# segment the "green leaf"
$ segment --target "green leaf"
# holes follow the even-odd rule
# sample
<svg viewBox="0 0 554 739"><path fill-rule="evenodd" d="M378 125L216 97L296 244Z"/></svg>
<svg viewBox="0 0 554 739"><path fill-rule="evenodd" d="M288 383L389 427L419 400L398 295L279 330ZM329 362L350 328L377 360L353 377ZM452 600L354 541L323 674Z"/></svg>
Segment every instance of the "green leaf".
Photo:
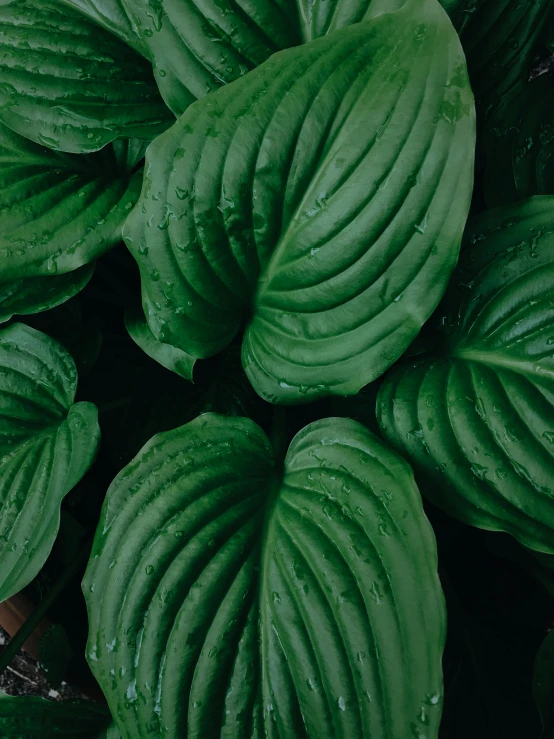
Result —
<svg viewBox="0 0 554 739"><path fill-rule="evenodd" d="M54 702L35 697L12 697L0 692L0 735L5 739L54 739L58 737L83 738L103 737L117 739L117 733L109 734L102 730L110 721L110 713L103 707L86 701Z"/></svg>
<svg viewBox="0 0 554 739"><path fill-rule="evenodd" d="M447 16L435 0L413 0L402 10L350 27L298 48L276 54L257 70L190 107L176 124L149 146L143 192L125 227L126 241L141 270L143 304L153 336L196 357L210 357L228 345L244 323L243 365L257 392L267 401L299 403L330 394L351 395L385 371L407 348L440 299L457 256L472 189L474 137L473 101L458 39Z"/></svg>
<svg viewBox="0 0 554 739"><path fill-rule="evenodd" d="M378 416L382 430L389 441L412 461L426 483L421 487L434 503L462 521L482 528L509 532L531 549L554 554L554 306L552 290L554 275L554 197L534 197L518 205L488 211L471 224L467 233L468 245L438 315L442 321L442 345L434 355L397 366L385 381L378 397Z"/></svg>
<svg viewBox="0 0 554 739"><path fill-rule="evenodd" d="M141 54L147 56L145 45L137 29L133 27L131 20L127 13L125 0L57 0L60 5L68 7L78 11L97 25L112 33Z"/></svg>
<svg viewBox="0 0 554 739"><path fill-rule="evenodd" d="M8 302L2 313L28 313L58 304L79 290L90 276L89 268L61 279L60 275L72 272L90 263L120 241L123 222L138 198L142 175L141 171L131 175L116 169L115 154L111 147L98 154L83 156L58 153L30 141L0 124L0 278L0 304Z"/></svg>
<svg viewBox="0 0 554 739"><path fill-rule="evenodd" d="M543 727L542 739L552 739L554 736L554 709L553 705L554 689L554 631L551 631L546 638L538 651L534 668L533 677L533 690L536 703L540 713Z"/></svg>
<svg viewBox="0 0 554 739"><path fill-rule="evenodd" d="M39 647L39 663L46 676L49 685L53 688L58 688L65 676L70 661L74 653L70 645L66 631L62 625L58 624L51 624L40 640Z"/></svg>
<svg viewBox="0 0 554 739"><path fill-rule="evenodd" d="M21 324L14 324L0 331L0 602L22 589L33 579L44 563L52 547L59 526L61 501L80 479L93 461L99 439L96 407L86 402L73 403L78 380L75 365L69 354L56 342L45 335Z"/></svg>
<svg viewBox="0 0 554 739"><path fill-rule="evenodd" d="M444 604L436 572L437 564L434 540L409 466L361 425L348 419L326 419L309 425L292 440L281 474L264 433L251 420L207 414L176 430L155 436L119 475L109 489L83 586L89 612L88 658L125 739L154 736L189 737L276 737L354 739L365 737L437 737L442 698L441 654L444 640Z"/></svg>
<svg viewBox="0 0 554 739"><path fill-rule="evenodd" d="M552 102L554 90L552 74L545 74L530 82L524 81L517 85L505 96L488 121L485 142L487 165L484 182L484 195L489 206L508 204L533 195L554 194L554 127L553 118L554 106Z"/></svg>
<svg viewBox="0 0 554 739"><path fill-rule="evenodd" d="M177 347L159 341L151 331L141 310L128 310L125 315L125 325L133 341L148 355L165 367L192 382L194 366L196 359Z"/></svg>
<svg viewBox="0 0 554 739"><path fill-rule="evenodd" d="M76 153L96 151L121 136L151 140L171 124L172 117L159 95L148 62L111 35L72 12L44 0L19 0L0 8L0 120L18 133L50 148Z"/></svg>
<svg viewBox="0 0 554 739"><path fill-rule="evenodd" d="M522 2L511 0L463 0L452 11L452 19L459 31L467 58L470 76L476 99L483 104L484 112L516 83L528 78L537 42L552 15L552 0L535 0L531 2Z"/></svg>
<svg viewBox="0 0 554 739"><path fill-rule="evenodd" d="M95 264L91 263L66 274L43 277L24 278L8 282L0 282L0 323L5 322L15 315L26 315L41 312L55 307L65 302L84 288L92 276Z"/></svg>

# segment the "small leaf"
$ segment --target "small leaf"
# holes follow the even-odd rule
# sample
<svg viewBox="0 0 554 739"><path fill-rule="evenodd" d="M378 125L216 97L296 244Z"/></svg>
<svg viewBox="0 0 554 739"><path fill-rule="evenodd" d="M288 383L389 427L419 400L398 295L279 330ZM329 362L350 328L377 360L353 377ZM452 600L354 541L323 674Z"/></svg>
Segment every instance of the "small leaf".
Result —
<svg viewBox="0 0 554 739"><path fill-rule="evenodd" d="M0 120L18 133L52 149L76 153L96 151L121 136L151 140L170 124L172 117L158 94L148 62L133 52L114 37L74 13L46 0L18 0L0 8L0 76Z"/></svg>
<svg viewBox="0 0 554 739"><path fill-rule="evenodd" d="M59 277L89 264L120 241L123 223L139 195L142 172L129 175L117 171L114 153L108 149L95 155L79 156L54 152L28 140L0 124L0 190L2 201L0 212L0 307L5 318L10 313L27 313L52 307L66 299L82 288L90 276L92 270L87 268L71 276Z"/></svg>
<svg viewBox="0 0 554 739"><path fill-rule="evenodd" d="M540 648L537 654L533 675L533 690L536 703L540 713L543 727L542 739L552 739L554 736L554 707L553 703L554 693L554 631L551 631L546 638Z"/></svg>
<svg viewBox="0 0 554 739"><path fill-rule="evenodd" d="M75 365L69 354L56 342L45 335L21 324L14 324L0 330L0 602L19 591L33 579L44 563L52 547L59 526L61 501L80 479L93 461L99 439L96 407L86 402L74 403L77 381Z"/></svg>
<svg viewBox="0 0 554 739"><path fill-rule="evenodd" d="M281 475L264 432L250 420L206 414L175 430L155 436L114 481L108 492L83 586L89 609L88 661L103 689L125 739L153 736L220 737L280 736L301 739L361 739L365 737L437 737L442 701L441 655L444 639L444 604L438 580L434 540L408 465L362 426L348 419L325 419L309 425L292 440Z"/></svg>
<svg viewBox="0 0 554 739"><path fill-rule="evenodd" d="M55 739L59 737L91 739L112 738L112 734L104 733L104 727L110 724L110 714L105 708L86 701L54 702L35 697L12 697L0 692L0 735L5 739ZM117 739L117 732L114 732L113 739Z"/></svg>
<svg viewBox="0 0 554 739"><path fill-rule="evenodd" d="M92 263L65 274L43 277L35 277L19 279L9 282L0 282L0 323L7 322L13 315L27 315L51 309L65 302L84 288L92 276L94 269L94 264Z"/></svg>
<svg viewBox="0 0 554 739"><path fill-rule="evenodd" d="M63 626L59 624L52 624L47 630L42 637L39 644L39 662L41 667L45 673L49 684L53 688L58 688L66 674L67 668L73 654L66 632Z"/></svg>
<svg viewBox="0 0 554 739"><path fill-rule="evenodd" d="M484 195L489 206L508 204L533 195L554 194L554 105L553 101L554 87L552 74L545 74L530 82L526 80L514 86L504 97L487 122L485 149L487 161L484 184Z"/></svg>
<svg viewBox="0 0 554 739"><path fill-rule="evenodd" d="M460 45L449 19L435 0L413 0L400 11L351 26L312 43L277 54L251 74L196 103L148 149L145 180L141 197L125 227L126 241L141 270L143 306L154 337L199 358L212 356L227 346L244 324L243 365L256 391L269 402L300 403L331 394L352 394L381 374L404 352L438 303L455 262L469 204L473 174L474 126L473 101Z"/></svg>
<svg viewBox="0 0 554 739"><path fill-rule="evenodd" d="M467 233L467 246L439 313L442 323L434 355L401 364L391 372L381 387L377 403L378 420L387 439L413 462L425 483L423 489L432 501L452 515L471 525L508 532L530 548L554 554L554 197L535 197L516 205L488 211L470 224Z"/></svg>

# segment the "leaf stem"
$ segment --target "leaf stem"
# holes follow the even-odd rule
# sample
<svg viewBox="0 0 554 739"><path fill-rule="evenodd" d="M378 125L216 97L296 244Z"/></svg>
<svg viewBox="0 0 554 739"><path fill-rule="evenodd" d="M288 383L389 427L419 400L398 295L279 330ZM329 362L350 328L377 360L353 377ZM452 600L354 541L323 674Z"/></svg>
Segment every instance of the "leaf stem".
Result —
<svg viewBox="0 0 554 739"><path fill-rule="evenodd" d="M47 611L71 581L81 566L89 557L92 543L92 539L88 538L76 557L64 569L55 581L51 588L41 600L32 613L0 653L0 674L5 670L40 622Z"/></svg>

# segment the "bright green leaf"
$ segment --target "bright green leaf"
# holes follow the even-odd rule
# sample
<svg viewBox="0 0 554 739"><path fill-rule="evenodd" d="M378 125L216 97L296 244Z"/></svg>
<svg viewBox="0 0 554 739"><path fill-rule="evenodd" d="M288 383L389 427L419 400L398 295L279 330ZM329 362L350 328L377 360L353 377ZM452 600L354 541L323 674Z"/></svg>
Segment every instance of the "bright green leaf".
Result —
<svg viewBox="0 0 554 739"><path fill-rule="evenodd" d="M395 447L409 458L426 481L422 488L432 501L462 521L482 528L509 532L530 548L554 554L554 197L535 197L518 205L487 211L470 225L467 235L468 244L439 314L442 318L442 342L433 355L399 365L384 382L379 395L377 411L384 434Z"/></svg>
<svg viewBox="0 0 554 739"><path fill-rule="evenodd" d="M487 203L491 206L507 204L533 195L554 194L554 87L552 75L544 75L530 82L526 80L517 85L505 96L488 121L485 142L485 152L487 159L487 169L485 173L484 192Z"/></svg>
<svg viewBox="0 0 554 739"><path fill-rule="evenodd" d="M45 335L21 324L14 324L0 331L0 602L19 591L33 579L44 563L52 547L59 526L61 501L82 477L94 459L99 438L96 407L89 403L74 403L77 381L77 374L73 360L63 347Z"/></svg>
<svg viewBox="0 0 554 739"><path fill-rule="evenodd" d="M143 302L153 336L196 357L211 357L226 346L246 321L242 363L257 392L268 401L299 403L330 394L353 394L388 368L409 345L439 301L456 260L472 188L474 136L473 102L459 41L448 18L435 0L412 0L403 10L355 25L301 47L276 54L259 69L190 107L174 126L149 147L142 195L125 228L126 241L141 270Z"/></svg>
<svg viewBox="0 0 554 739"><path fill-rule="evenodd" d="M85 701L55 702L36 697L13 697L0 692L0 735L5 739L56 739L60 737L89 739L107 737L117 739L118 735L113 726L108 729L103 729L110 721L110 715L106 708Z"/></svg>
<svg viewBox="0 0 554 739"><path fill-rule="evenodd" d="M155 436L119 475L108 492L83 587L88 603L90 630L87 656L125 739L161 736L197 738L290 737L297 739L361 739L365 737L437 737L442 701L441 655L444 638L444 605L438 579L434 540L409 466L361 425L348 419L326 419L309 425L292 440L281 473L263 431L250 420L206 414L175 430Z"/></svg>
<svg viewBox="0 0 554 739"><path fill-rule="evenodd" d="M9 282L0 282L0 323L5 322L15 315L26 315L41 312L55 307L63 303L84 288L92 276L95 264L91 263L69 273L45 277L34 277L27 279L20 279Z"/></svg>
<svg viewBox="0 0 554 739"><path fill-rule="evenodd" d="M554 695L554 631L551 631L542 644L537 654L533 675L533 690L535 698L541 717L543 728L542 739L552 739L554 736L554 707L553 703Z"/></svg>
<svg viewBox="0 0 554 739"><path fill-rule="evenodd" d="M180 375L188 380L192 380L194 366L196 359L180 349L160 341L153 334L140 310L129 310L125 315L125 325L133 341L147 354L168 369Z"/></svg>
<svg viewBox="0 0 554 739"><path fill-rule="evenodd" d="M88 267L71 276L59 277L90 263L120 241L123 222L138 198L142 176L141 172L130 175L116 167L116 154L110 147L95 155L79 156L55 152L28 140L0 124L0 314L5 318L10 313L28 313L51 307L70 297L85 285L92 271Z"/></svg>
<svg viewBox="0 0 554 739"><path fill-rule="evenodd" d="M18 0L0 8L0 121L24 136L53 149L76 153L96 151L121 136L151 140L170 124L172 117L159 95L148 63L111 35L70 11L46 0Z"/></svg>

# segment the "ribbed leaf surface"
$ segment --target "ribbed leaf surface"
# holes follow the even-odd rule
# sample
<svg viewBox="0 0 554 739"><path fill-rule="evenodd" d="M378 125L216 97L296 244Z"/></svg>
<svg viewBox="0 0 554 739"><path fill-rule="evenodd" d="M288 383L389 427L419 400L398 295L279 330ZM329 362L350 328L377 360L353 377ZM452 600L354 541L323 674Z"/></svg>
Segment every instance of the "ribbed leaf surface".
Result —
<svg viewBox="0 0 554 739"><path fill-rule="evenodd" d="M59 275L74 271L89 263L120 241L122 225L139 195L142 172L130 175L118 168L114 151L110 147L98 154L83 156L58 153L30 141L0 124L0 304L2 313L7 314L15 300L14 312L31 312L45 304L48 308L73 294L85 284L85 270L74 276L61 279ZM36 290L39 283L43 285L40 296ZM46 279L54 277L53 281L46 286ZM7 299L8 307L2 307Z"/></svg>
<svg viewBox="0 0 554 739"><path fill-rule="evenodd" d="M489 211L472 224L467 235L470 243L448 291L443 311L445 346L434 356L406 363L394 369L381 388L377 406L381 427L387 438L414 463L425 481L421 489L438 505L465 522L484 528L509 532L530 548L554 553L554 197L536 197L518 205Z"/></svg>
<svg viewBox="0 0 554 739"><path fill-rule="evenodd" d="M177 123L149 147L143 193L125 228L126 241L141 270L143 301L151 330L157 338L197 357L209 357L224 348L247 321L242 360L255 389L265 400L302 403L323 394L353 394L388 368L405 350L440 299L457 256L471 191L474 138L473 101L457 36L436 0L413 0L400 11L352 26L299 48L279 53L252 73L192 106Z"/></svg>
<svg viewBox="0 0 554 739"><path fill-rule="evenodd" d="M111 35L65 8L44 0L18 0L7 5L0 5L0 120L14 130L39 144L69 152L88 152L98 150L120 136L152 139L168 126L172 117L158 94L149 63Z"/></svg>
<svg viewBox="0 0 554 739"><path fill-rule="evenodd" d="M63 498L82 477L94 458L99 438L96 407L89 403L73 404L78 376L72 358L59 344L43 334L21 324L14 324L0 331L0 601L19 591L32 580L44 563L51 549L59 526L60 504Z"/></svg>
<svg viewBox="0 0 554 739"><path fill-rule="evenodd" d="M84 584L90 623L88 658L125 739L155 736L242 739L336 739L437 737L442 697L440 659L444 635L444 608L437 577L435 544L408 466L357 422L331 418L310 425L292 440L281 477L264 434L252 421L207 414L184 426L153 438L115 480L108 493Z"/></svg>

